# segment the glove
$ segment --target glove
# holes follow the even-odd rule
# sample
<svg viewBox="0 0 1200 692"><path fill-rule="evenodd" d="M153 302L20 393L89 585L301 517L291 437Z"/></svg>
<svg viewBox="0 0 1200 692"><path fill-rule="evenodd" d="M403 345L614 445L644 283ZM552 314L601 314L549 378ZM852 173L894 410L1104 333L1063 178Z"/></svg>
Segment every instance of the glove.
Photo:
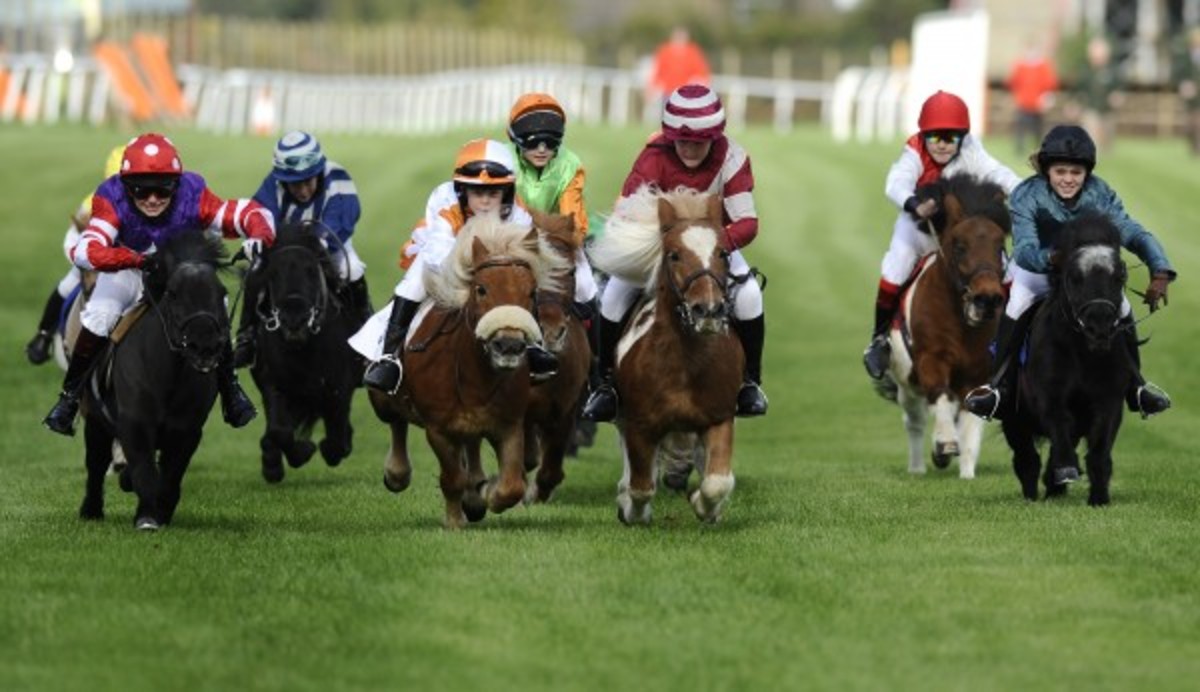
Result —
<svg viewBox="0 0 1200 692"><path fill-rule="evenodd" d="M1157 273L1151 276L1151 280L1144 294L1143 302L1148 305L1151 312L1157 311L1160 299L1164 308L1168 303L1168 287L1170 280L1170 275L1165 273Z"/></svg>
<svg viewBox="0 0 1200 692"><path fill-rule="evenodd" d="M923 219L918 212L917 209L919 205L919 199L914 195L908 198L904 203L903 210L909 214L915 221L920 221Z"/></svg>
<svg viewBox="0 0 1200 692"><path fill-rule="evenodd" d="M243 242L241 250L241 255L252 265L257 264L261 257L263 249L263 244L262 240L255 238L246 238Z"/></svg>
<svg viewBox="0 0 1200 692"><path fill-rule="evenodd" d="M147 254L142 254L139 266L144 275L156 275L161 269L162 265L161 258L155 253L149 253Z"/></svg>

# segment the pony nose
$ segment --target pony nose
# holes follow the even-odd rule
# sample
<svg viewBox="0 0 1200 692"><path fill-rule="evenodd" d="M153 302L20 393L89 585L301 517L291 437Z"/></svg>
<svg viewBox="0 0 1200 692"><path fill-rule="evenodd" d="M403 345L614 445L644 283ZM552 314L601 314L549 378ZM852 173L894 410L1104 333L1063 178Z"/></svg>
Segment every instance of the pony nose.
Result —
<svg viewBox="0 0 1200 692"><path fill-rule="evenodd" d="M719 303L714 303L703 302L693 304L689 307L693 321L698 321L708 319L720 319L724 317L724 306Z"/></svg>
<svg viewBox="0 0 1200 692"><path fill-rule="evenodd" d="M977 309L989 318L993 316L1000 307L1004 300L1002 295L998 294L982 294L974 296L973 301Z"/></svg>

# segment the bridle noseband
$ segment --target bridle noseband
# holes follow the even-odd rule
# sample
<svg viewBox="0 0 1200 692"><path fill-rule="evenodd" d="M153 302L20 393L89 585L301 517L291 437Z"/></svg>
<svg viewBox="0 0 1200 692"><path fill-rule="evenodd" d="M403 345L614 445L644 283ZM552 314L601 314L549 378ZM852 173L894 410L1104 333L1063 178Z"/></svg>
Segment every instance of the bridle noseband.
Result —
<svg viewBox="0 0 1200 692"><path fill-rule="evenodd" d="M304 326L310 334L315 335L320 333L329 301L329 290L321 266L320 260L314 252L308 248L296 245L289 246L276 248L271 251L272 258L277 258L288 251L301 251L316 264L320 275L318 279L319 292L315 302L308 307L309 314ZM280 312L271 290L271 285L269 280L266 285L268 298L266 305L270 311L264 312L262 303L255 308L259 315L264 329L269 332L274 332L281 328ZM270 265L265 270L271 271Z"/></svg>
<svg viewBox="0 0 1200 692"><path fill-rule="evenodd" d="M697 328L696 319L688 308L685 294L696 281L707 277L713 281L721 295L720 308L717 316L723 321L728 322L731 312L728 280L729 258L728 253L722 253L721 258L725 265L726 273L725 277L718 276L713 270L707 267L703 267L689 274L680 282L676 281L673 273L668 266L662 267L667 276L667 283L676 299L674 310L685 326L693 330ZM669 257L670 252L664 252L664 266Z"/></svg>
<svg viewBox="0 0 1200 692"><path fill-rule="evenodd" d="M199 323L204 323L219 335L222 344L229 339L225 321L221 317L228 317L222 312L220 316L211 310L198 310L187 315L177 325L170 314L162 307L171 301L171 290L165 290L161 299L156 300L150 291L143 291L146 299L161 325L169 350L182 356L189 366L201 373L211 372L217 365L217 359L202 359L192 350L188 335L189 326ZM206 262L192 260L186 260L181 262L171 271L171 276L187 266L210 267ZM170 275L166 282L170 283Z"/></svg>

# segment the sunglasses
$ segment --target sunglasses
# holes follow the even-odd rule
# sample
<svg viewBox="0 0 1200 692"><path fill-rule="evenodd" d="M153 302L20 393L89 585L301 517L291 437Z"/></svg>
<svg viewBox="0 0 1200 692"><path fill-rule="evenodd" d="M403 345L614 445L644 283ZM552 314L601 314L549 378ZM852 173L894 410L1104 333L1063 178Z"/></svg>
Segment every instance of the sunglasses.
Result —
<svg viewBox="0 0 1200 692"><path fill-rule="evenodd" d="M489 161L473 161L456 169L455 174L475 178L508 178L513 175L512 171L500 164Z"/></svg>
<svg viewBox="0 0 1200 692"><path fill-rule="evenodd" d="M137 200L142 201L149 199L153 195L160 199L167 199L172 197L178 187L178 183L172 182L160 182L158 183L130 183L126 185L126 189L131 196Z"/></svg>
<svg viewBox="0 0 1200 692"><path fill-rule="evenodd" d="M550 151L555 151L561 146L562 138L561 134L541 132L515 137L515 141L520 148L524 150L533 150L537 149L544 144Z"/></svg>
<svg viewBox="0 0 1200 692"><path fill-rule="evenodd" d="M960 143L963 137L963 133L955 131L934 131L923 134L926 142L931 144L937 142L948 144L956 145Z"/></svg>

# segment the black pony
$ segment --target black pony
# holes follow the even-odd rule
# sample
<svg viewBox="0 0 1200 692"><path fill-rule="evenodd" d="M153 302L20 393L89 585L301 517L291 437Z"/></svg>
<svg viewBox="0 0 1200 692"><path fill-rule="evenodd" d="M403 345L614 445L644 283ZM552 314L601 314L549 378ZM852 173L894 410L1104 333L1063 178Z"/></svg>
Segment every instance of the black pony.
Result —
<svg viewBox="0 0 1200 692"><path fill-rule="evenodd" d="M171 522L180 498L182 478L201 439L203 426L217 396L216 367L229 342L229 322L225 307L226 292L218 276L218 265L225 254L220 239L197 231L182 233L160 246L151 264L144 269L145 312L114 344L95 372L84 398L87 483L80 515L86 519L103 519L103 479L112 459L114 438L119 443L129 464L121 475L121 488L138 494L134 524L140 530L154 530Z"/></svg>
<svg viewBox="0 0 1200 692"><path fill-rule="evenodd" d="M346 342L358 323L356 314L337 300L338 277L318 233L319 224L286 225L278 231L275 244L264 252L261 265L247 276L247 294L260 296L256 306L244 308L258 310L258 351L251 373L260 391L266 413L266 429L261 439L263 479L275 484L284 478L283 457L295 469L308 462L317 448L310 439L314 424L322 419L326 436L320 443L320 452L328 465L335 466L351 453L353 429L350 423L351 398L362 378L363 362Z"/></svg>
<svg viewBox="0 0 1200 692"><path fill-rule="evenodd" d="M1060 232L1054 268L1050 274L1051 289L1033 317L1026 360L1020 375L1015 412L1003 420L1003 432L1013 452L1013 466L1026 498L1035 501L1041 460L1035 444L1038 437L1049 438L1050 456L1043 478L1047 497L1061 495L1080 474L1076 447L1082 438L1087 442L1086 467L1090 482L1089 505L1108 505L1112 462L1111 453L1122 419L1123 407L1136 367L1126 343L1128 324L1120 321L1127 270L1120 256L1120 234L1109 219L1098 216L1085 216L1069 223Z"/></svg>

